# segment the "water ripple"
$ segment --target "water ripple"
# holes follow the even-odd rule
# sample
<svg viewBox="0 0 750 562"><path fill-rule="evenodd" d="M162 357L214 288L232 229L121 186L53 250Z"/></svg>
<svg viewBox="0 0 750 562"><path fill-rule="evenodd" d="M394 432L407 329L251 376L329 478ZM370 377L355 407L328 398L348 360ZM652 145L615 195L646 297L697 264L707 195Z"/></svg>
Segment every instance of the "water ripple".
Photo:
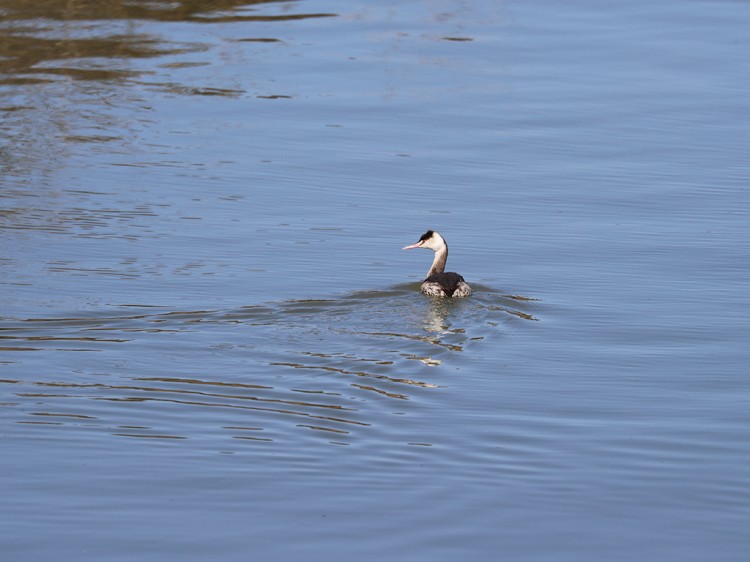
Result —
<svg viewBox="0 0 750 562"><path fill-rule="evenodd" d="M0 318L0 338L11 353L3 362L17 374L0 381L0 386L14 395L4 404L18 412L18 423L107 429L113 436L188 440L209 427L236 440L271 442L288 437L290 425L341 444L351 442L360 431L378 429L385 439L398 439L399 423L388 418L405 414L396 404L415 403L406 409L414 414L427 397L441 388L441 370L472 360L466 353L489 338L501 338L533 318L538 304L525 297L510 296L478 286L475 298L458 301L444 301L422 297L410 283L383 290L355 293L332 299L286 301L218 310L173 310L129 304L107 313L55 318Z"/></svg>

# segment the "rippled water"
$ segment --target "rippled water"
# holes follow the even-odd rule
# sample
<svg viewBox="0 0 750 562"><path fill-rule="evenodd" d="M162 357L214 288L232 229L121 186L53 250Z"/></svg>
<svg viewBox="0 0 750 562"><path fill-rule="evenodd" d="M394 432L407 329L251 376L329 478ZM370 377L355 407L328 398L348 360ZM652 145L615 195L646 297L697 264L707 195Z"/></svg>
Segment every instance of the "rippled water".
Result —
<svg viewBox="0 0 750 562"><path fill-rule="evenodd" d="M487 339L501 337L520 321L536 320L528 311L531 299L485 291L471 302L422 299L412 283L383 291L356 293L336 299L290 301L243 307L235 310L159 311L151 307L131 306L112 316L90 315L73 318L36 318L5 321L0 328L4 351L24 352L23 369L36 377L9 381L17 397L34 398L40 411L27 411L23 424L86 425L112 435L186 439L195 431L228 430L233 439L281 440L297 426L314 430L339 444L352 444L357 437L373 438L364 428L377 432L392 431L387 440L402 441L403 426L378 428L380 415L403 415L396 403L382 399L411 400L411 395L452 384L438 377L434 368ZM164 434L159 417L149 420L142 410L143 403L158 402L173 410L185 426L171 429L179 434ZM228 410L219 419L237 419L237 410L242 411L241 419L252 427L211 427L217 422L211 409ZM106 405L106 417L120 420L99 423L100 415L91 415L91 399L122 403L120 407ZM440 435L420 434L422 445L440 439ZM217 451L232 447L218 437ZM203 409L199 429L193 421ZM51 363L57 364L51 373L44 367ZM180 414L179 405L185 406L189 412ZM60 372L71 373L62 380ZM142 358L132 355L135 348Z"/></svg>
<svg viewBox="0 0 750 562"><path fill-rule="evenodd" d="M750 247L748 6L741 2L575 3L438 0L433 2L97 2L6 2L0 12L0 483L0 546L8 559L435 560L746 560L749 554L750 480L747 294ZM400 252L429 228L440 230L450 244L449 270L460 272L475 289L472 298L444 301L423 297L417 288L432 259L428 252Z"/></svg>

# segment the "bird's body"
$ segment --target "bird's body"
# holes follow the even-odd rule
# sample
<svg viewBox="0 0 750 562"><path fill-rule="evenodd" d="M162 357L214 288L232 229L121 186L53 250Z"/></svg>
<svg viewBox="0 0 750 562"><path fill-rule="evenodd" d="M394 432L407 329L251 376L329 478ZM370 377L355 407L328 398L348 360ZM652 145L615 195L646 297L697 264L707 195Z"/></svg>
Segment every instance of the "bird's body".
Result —
<svg viewBox="0 0 750 562"><path fill-rule="evenodd" d="M420 239L417 243L405 247L402 249L426 248L434 251L435 255L432 265L420 289L422 293L432 296L445 297L469 297L473 291L460 274L453 272L445 272L448 250L447 244L439 233L429 229Z"/></svg>

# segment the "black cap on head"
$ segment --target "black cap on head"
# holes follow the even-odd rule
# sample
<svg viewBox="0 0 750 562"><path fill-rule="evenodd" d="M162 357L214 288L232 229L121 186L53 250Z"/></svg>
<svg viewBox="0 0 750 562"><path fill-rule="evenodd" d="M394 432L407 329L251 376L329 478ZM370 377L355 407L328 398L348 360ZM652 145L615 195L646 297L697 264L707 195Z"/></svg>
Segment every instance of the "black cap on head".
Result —
<svg viewBox="0 0 750 562"><path fill-rule="evenodd" d="M428 230L427 232L420 237L420 241L425 241L429 239L433 236L434 232L433 230Z"/></svg>

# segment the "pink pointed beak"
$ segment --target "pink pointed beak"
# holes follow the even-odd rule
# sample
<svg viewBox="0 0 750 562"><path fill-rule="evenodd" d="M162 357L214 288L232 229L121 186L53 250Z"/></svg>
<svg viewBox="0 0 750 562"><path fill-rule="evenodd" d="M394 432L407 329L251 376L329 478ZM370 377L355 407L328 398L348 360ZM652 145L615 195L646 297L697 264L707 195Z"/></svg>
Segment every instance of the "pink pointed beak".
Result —
<svg viewBox="0 0 750 562"><path fill-rule="evenodd" d="M406 250L413 249L421 247L422 243L421 240L420 242L410 245L403 247L402 250Z"/></svg>

